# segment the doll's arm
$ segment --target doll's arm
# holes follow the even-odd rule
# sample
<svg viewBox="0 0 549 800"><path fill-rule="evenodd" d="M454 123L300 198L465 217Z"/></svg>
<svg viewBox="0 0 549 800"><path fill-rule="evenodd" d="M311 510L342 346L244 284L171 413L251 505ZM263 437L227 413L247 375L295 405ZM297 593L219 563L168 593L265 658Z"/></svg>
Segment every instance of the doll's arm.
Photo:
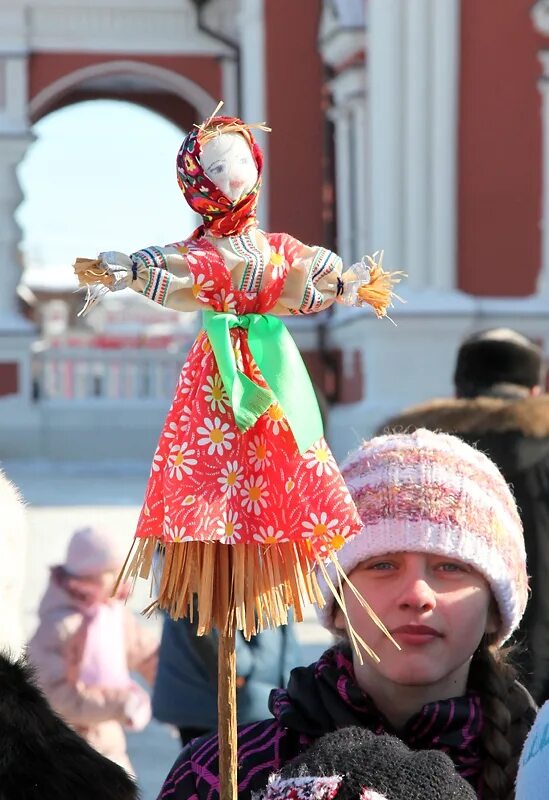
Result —
<svg viewBox="0 0 549 800"><path fill-rule="evenodd" d="M203 308L203 303L198 299L194 284L194 280L185 255L177 245L171 245L164 247L150 246L129 255L115 251L107 251L100 254L97 260L76 259L75 270L81 284L89 287L89 296L83 313L106 292L130 288L158 304L180 311L193 311Z"/></svg>
<svg viewBox="0 0 549 800"><path fill-rule="evenodd" d="M381 257L377 263L373 258L365 259L344 272L341 258L335 253L322 247L313 247L305 245L290 237L286 237L281 249L289 265L289 269L282 294L272 313L308 314L324 310L334 302L356 307L371 305L379 317L385 316L391 301L393 285L399 282L401 273L388 273L383 270Z"/></svg>

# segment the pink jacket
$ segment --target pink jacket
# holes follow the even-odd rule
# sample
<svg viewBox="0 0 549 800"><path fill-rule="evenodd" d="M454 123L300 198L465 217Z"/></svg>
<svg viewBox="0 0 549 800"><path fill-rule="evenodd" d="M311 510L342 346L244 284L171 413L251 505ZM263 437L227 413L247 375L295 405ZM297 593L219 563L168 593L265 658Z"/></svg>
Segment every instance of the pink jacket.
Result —
<svg viewBox="0 0 549 800"><path fill-rule="evenodd" d="M131 771L131 767L126 751L126 741L122 724L126 722L125 708L130 689L126 687L108 688L86 685L81 679L81 670L90 622L90 612L84 605L51 580L39 608L39 625L28 646L29 659L36 669L39 682L53 708L98 751ZM128 670L139 672L149 683L153 683L156 670L158 639L140 623L135 615L123 606L123 626Z"/></svg>

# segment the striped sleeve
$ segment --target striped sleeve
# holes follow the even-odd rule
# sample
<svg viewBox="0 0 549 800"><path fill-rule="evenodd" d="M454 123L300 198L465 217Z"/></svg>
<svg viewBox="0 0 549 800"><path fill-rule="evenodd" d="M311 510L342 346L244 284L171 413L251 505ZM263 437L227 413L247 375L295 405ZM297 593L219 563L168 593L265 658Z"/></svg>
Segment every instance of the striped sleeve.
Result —
<svg viewBox="0 0 549 800"><path fill-rule="evenodd" d="M321 246L309 246L288 237L293 247L288 247L285 239L283 243L286 259L289 264L289 269L279 303L272 313L307 314L315 313L329 307L338 297L340 290L342 267L341 258L335 253Z"/></svg>
<svg viewBox="0 0 549 800"><path fill-rule="evenodd" d="M194 290L194 279L189 267L186 256L175 244L164 247L151 246L132 253L130 257L133 265L133 277L127 285L131 288L157 304L181 311L195 311L203 306Z"/></svg>

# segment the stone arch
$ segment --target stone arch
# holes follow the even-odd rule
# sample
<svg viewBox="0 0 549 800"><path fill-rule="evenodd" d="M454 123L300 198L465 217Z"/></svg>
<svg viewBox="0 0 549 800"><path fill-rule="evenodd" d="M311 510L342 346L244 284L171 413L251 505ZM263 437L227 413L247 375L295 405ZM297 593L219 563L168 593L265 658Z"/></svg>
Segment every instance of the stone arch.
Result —
<svg viewBox="0 0 549 800"><path fill-rule="evenodd" d="M29 117L33 123L47 114L64 106L87 99L106 98L123 100L138 103L164 116L182 128L186 128L211 114L217 102L212 95L192 79L166 68L146 62L129 59L105 61L75 69L53 81L39 91L29 102Z"/></svg>

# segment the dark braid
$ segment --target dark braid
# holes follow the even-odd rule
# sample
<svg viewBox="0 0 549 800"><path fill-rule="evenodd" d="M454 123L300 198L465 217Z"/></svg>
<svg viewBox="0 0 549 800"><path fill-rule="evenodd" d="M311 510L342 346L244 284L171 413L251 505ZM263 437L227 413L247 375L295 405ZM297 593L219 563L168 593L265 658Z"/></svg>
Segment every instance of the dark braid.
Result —
<svg viewBox="0 0 549 800"><path fill-rule="evenodd" d="M526 737L530 723L523 714L518 720L516 714L511 715L511 708L518 708L522 702L525 712L529 705L527 695L517 684L515 670L507 660L509 653L490 644L485 637L475 654L472 661L469 680L471 688L475 689L480 693L484 722L481 738L482 759L484 764L482 776L485 788L483 795L484 800L511 800L514 796L514 784L522 745Z"/></svg>

